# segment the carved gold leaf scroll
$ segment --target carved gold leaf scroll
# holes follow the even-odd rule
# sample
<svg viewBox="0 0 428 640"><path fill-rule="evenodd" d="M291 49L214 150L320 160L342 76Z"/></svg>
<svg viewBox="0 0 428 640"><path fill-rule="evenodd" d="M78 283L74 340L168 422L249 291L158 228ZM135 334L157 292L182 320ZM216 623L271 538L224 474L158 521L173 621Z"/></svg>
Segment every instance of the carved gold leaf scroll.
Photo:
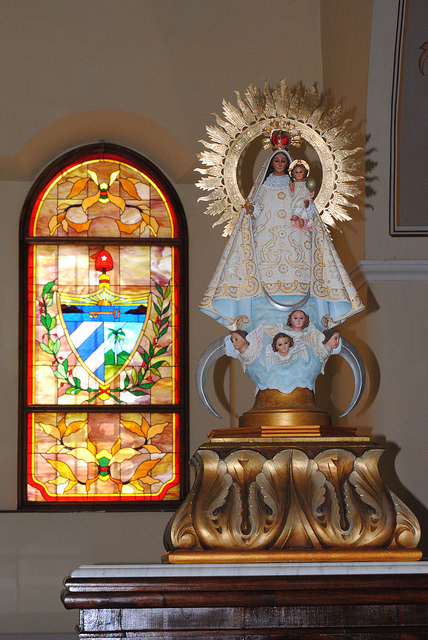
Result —
<svg viewBox="0 0 428 640"><path fill-rule="evenodd" d="M378 471L378 461L382 451L377 449L368 450L359 455L345 449L325 449L313 458L304 451L290 448L281 450L269 458L254 450L235 450L223 460L215 450L200 449L192 459L196 477L192 490L170 522L165 532L164 544L167 550L215 550L240 551L299 549L414 548L420 539L420 527L414 515L384 484Z"/></svg>

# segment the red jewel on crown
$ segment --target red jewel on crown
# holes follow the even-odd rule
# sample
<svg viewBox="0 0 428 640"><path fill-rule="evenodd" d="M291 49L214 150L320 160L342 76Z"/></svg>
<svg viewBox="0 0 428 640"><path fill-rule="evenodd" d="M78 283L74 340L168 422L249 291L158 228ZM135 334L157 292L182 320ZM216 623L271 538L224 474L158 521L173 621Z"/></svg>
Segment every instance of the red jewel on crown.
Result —
<svg viewBox="0 0 428 640"><path fill-rule="evenodd" d="M288 145L290 144L290 136L284 131L280 130L272 131L271 140L273 150L282 149L288 149Z"/></svg>

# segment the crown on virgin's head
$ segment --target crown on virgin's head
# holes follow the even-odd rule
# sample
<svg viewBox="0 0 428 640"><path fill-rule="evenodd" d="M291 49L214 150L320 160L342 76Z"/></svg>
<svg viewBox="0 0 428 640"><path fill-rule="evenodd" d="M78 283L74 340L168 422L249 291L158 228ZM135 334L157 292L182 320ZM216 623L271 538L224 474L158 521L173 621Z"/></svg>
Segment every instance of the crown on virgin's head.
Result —
<svg viewBox="0 0 428 640"><path fill-rule="evenodd" d="M287 150L290 143L290 137L288 133L284 131L279 129L280 130L274 130L271 134L271 144L274 151L283 149Z"/></svg>
<svg viewBox="0 0 428 640"><path fill-rule="evenodd" d="M288 151L288 148L290 144L296 147L300 147L302 139L300 134L296 127L289 122L278 123L274 121L268 126L263 129L263 136L262 145L264 149L271 147L273 151L282 150Z"/></svg>

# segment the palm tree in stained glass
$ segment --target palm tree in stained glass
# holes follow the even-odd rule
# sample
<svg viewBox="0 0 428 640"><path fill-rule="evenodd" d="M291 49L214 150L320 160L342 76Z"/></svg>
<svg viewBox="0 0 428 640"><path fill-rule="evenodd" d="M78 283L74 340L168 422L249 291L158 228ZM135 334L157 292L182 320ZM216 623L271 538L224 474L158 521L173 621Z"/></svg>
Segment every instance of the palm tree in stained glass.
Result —
<svg viewBox="0 0 428 640"><path fill-rule="evenodd" d="M117 356L118 344L124 342L126 334L125 333L122 328L118 328L120 329L110 329L108 335L108 339L113 338L114 347L115 365L117 365Z"/></svg>

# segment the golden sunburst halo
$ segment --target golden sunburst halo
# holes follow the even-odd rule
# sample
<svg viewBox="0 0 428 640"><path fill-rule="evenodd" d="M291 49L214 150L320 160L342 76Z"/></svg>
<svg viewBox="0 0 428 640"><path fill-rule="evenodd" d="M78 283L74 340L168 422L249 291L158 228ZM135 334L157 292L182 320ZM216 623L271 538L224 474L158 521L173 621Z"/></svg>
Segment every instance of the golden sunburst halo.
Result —
<svg viewBox="0 0 428 640"><path fill-rule="evenodd" d="M205 168L196 168L203 176L197 183L198 188L212 192L198 199L209 203L205 211L207 215L220 216L212 226L226 224L222 235L229 236L245 201L238 184L237 169L241 156L249 144L258 137L264 136L263 145L266 149L266 136L269 131L279 128L290 132L292 146L299 147L299 140L303 139L314 149L319 158L322 170L322 183L314 202L325 224L334 228L336 221L350 220L349 207L359 207L351 200L362 193L356 182L363 177L355 174L362 162L354 157L361 148L350 148L356 136L349 129L350 119L345 119L340 106L331 108L331 96L320 96L315 86L306 91L300 82L295 88L290 88L284 79L273 89L266 81L262 91L250 84L243 97L236 91L237 105L223 100L223 119L214 113L217 125L205 127L211 142L200 140L206 149L197 156Z"/></svg>

